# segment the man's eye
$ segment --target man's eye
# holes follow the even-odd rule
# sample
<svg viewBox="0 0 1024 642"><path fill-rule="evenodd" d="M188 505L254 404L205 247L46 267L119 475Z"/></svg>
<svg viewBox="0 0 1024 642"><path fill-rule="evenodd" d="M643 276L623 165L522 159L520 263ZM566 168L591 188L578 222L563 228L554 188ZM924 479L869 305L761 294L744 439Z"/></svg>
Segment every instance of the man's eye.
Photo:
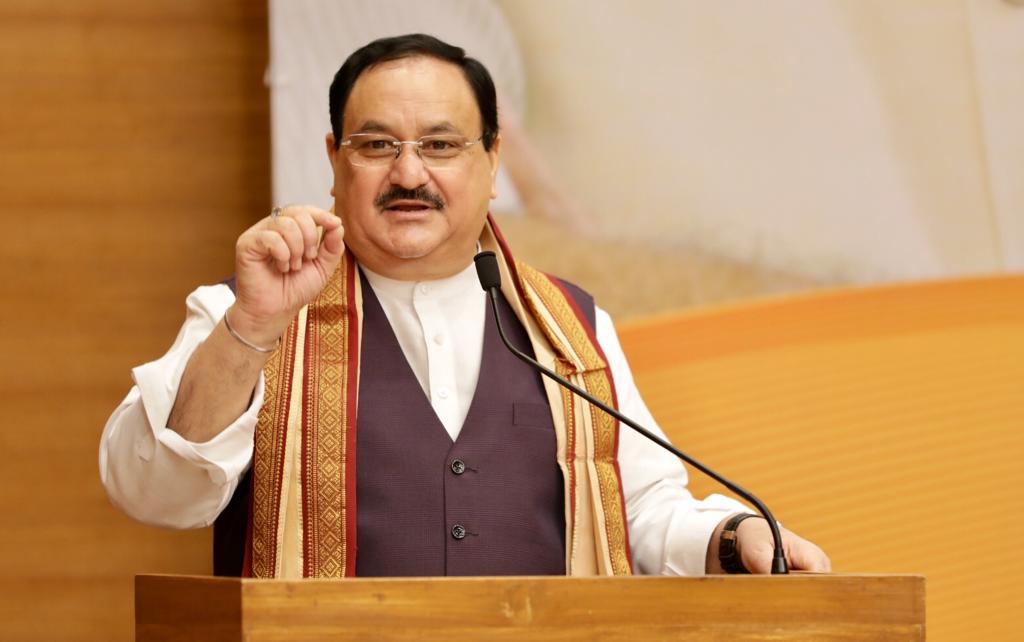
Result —
<svg viewBox="0 0 1024 642"><path fill-rule="evenodd" d="M436 138L434 139L424 140L422 144L422 153L432 158L451 158L457 156L462 150L464 146L462 140L455 138Z"/></svg>
<svg viewBox="0 0 1024 642"><path fill-rule="evenodd" d="M385 137L372 137L363 139L355 146L358 153L364 156L378 158L383 158L394 154L393 140Z"/></svg>

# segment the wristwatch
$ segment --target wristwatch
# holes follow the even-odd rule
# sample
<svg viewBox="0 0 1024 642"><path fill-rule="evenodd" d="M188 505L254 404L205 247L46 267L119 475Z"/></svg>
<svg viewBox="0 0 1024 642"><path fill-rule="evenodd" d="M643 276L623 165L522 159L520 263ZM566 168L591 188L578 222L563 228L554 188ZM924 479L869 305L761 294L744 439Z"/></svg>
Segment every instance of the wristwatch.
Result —
<svg viewBox="0 0 1024 642"><path fill-rule="evenodd" d="M720 536L719 551L718 555L720 564L725 572L731 574L749 574L749 570L745 568L739 555L736 533L739 524L747 518L760 517L760 515L748 513L734 515L727 521Z"/></svg>

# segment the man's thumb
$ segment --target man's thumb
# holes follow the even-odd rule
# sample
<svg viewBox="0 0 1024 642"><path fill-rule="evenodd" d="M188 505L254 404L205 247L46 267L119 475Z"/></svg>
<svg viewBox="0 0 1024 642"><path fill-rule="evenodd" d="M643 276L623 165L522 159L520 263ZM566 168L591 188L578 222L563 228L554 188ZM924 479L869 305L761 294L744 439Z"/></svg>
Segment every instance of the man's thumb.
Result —
<svg viewBox="0 0 1024 642"><path fill-rule="evenodd" d="M341 257L345 250L345 246L343 242L344 234L344 228L340 225L332 229L325 231L317 257L317 258L327 270L327 274L331 274L337 266Z"/></svg>

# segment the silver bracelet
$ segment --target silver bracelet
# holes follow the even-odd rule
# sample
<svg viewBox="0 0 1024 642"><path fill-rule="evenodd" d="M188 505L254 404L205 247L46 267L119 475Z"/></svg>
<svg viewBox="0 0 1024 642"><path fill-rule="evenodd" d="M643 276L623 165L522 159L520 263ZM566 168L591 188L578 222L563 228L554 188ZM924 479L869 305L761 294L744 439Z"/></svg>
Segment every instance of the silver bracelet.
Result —
<svg viewBox="0 0 1024 642"><path fill-rule="evenodd" d="M247 347L257 352L264 354L274 353L280 345L280 340L279 338L272 348L265 348L257 345L247 340L234 330L229 322L227 311L225 311L223 318L224 324L230 335Z"/></svg>

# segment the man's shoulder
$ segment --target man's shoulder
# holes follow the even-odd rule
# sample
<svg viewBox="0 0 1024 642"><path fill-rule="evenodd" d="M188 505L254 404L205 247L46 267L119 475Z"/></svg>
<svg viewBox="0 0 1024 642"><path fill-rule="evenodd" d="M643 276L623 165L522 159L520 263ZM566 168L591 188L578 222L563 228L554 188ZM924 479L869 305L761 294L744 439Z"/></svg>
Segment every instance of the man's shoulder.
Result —
<svg viewBox="0 0 1024 642"><path fill-rule="evenodd" d="M596 327L596 305L593 296L588 292L576 284L558 276L546 273L549 278L560 288L575 305L579 312L592 328Z"/></svg>

